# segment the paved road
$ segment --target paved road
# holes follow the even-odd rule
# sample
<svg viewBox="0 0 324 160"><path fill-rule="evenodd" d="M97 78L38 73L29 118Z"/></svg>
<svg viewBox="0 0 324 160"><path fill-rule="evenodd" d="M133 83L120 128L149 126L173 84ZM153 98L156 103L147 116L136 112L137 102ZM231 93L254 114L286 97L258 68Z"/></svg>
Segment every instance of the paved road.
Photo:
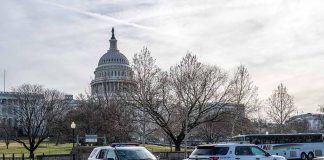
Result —
<svg viewBox="0 0 324 160"><path fill-rule="evenodd" d="M318 158L314 158L314 160L324 160L324 157L316 157Z"/></svg>

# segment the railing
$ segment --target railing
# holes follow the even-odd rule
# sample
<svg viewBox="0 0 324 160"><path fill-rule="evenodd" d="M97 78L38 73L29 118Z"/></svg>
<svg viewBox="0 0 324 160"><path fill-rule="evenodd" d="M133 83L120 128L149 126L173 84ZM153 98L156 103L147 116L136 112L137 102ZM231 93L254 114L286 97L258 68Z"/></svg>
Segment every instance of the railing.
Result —
<svg viewBox="0 0 324 160"><path fill-rule="evenodd" d="M37 160L68 160L72 159L72 156L69 154L58 154L54 155L41 155L37 156Z"/></svg>
<svg viewBox="0 0 324 160"><path fill-rule="evenodd" d="M158 157L159 157L160 160L181 160L185 158L185 152L153 152L153 154Z"/></svg>
<svg viewBox="0 0 324 160"><path fill-rule="evenodd" d="M13 154L1 154L0 156L0 160L31 160L31 159L27 157L29 156L25 157L27 156L23 153L21 154L17 154L11 153Z"/></svg>
<svg viewBox="0 0 324 160"><path fill-rule="evenodd" d="M43 153L43 154L34 156L34 160L70 160L70 154L60 154L46 155ZM10 154L0 154L0 160L31 160L33 159L28 157L30 156L23 153L21 154L14 153Z"/></svg>

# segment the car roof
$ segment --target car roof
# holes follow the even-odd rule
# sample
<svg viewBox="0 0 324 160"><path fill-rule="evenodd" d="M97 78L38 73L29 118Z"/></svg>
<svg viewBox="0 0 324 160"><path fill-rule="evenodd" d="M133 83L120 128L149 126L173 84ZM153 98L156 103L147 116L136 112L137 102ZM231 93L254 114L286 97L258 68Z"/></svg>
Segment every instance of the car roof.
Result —
<svg viewBox="0 0 324 160"><path fill-rule="evenodd" d="M138 146L118 146L114 147L108 146L99 146L101 147L96 147L93 149L114 149L112 148L119 149L136 149L141 148L141 149L146 147Z"/></svg>
<svg viewBox="0 0 324 160"><path fill-rule="evenodd" d="M201 146L216 146L214 147L219 146L257 146L254 144L245 144L231 143L223 143L221 144L212 144L198 145Z"/></svg>
<svg viewBox="0 0 324 160"><path fill-rule="evenodd" d="M136 149L141 148L142 149L146 147L138 146L122 146L120 147L114 147L112 148L121 149Z"/></svg>
<svg viewBox="0 0 324 160"><path fill-rule="evenodd" d="M93 149L110 149L114 147L109 146L99 146L101 147L96 147Z"/></svg>

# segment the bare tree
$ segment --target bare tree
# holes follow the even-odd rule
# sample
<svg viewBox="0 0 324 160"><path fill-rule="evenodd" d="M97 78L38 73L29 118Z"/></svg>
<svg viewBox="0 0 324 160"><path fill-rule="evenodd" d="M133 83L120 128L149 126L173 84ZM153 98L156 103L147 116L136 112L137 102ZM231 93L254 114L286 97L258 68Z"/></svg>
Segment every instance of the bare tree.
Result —
<svg viewBox="0 0 324 160"><path fill-rule="evenodd" d="M3 123L5 122L1 123L0 121L0 137L2 137L6 146L7 150L9 147L9 145L11 141L15 135L15 131L13 127L8 124Z"/></svg>
<svg viewBox="0 0 324 160"><path fill-rule="evenodd" d="M265 116L264 112L264 108L259 107L255 115L252 119L252 123L254 131L254 133L262 134L263 132L264 134L268 131L269 133L269 131L267 127L267 118Z"/></svg>
<svg viewBox="0 0 324 160"><path fill-rule="evenodd" d="M249 117L258 110L260 106L260 102L258 98L258 88L254 85L250 75L246 67L242 65L240 65L240 66L236 68L233 78L232 83L232 88L231 92L232 98L232 103L233 103L238 107L242 106L245 109L239 109L233 110L232 117L230 122L231 126L231 136L233 136L234 135L237 128L234 126L242 126L245 124L238 124L245 121L241 120L245 118L245 117ZM245 112L244 113L243 117L242 115L241 111Z"/></svg>
<svg viewBox="0 0 324 160"><path fill-rule="evenodd" d="M18 105L14 110L15 116L17 116L18 124L20 129L22 129L24 135L27 137L28 141L24 141L21 137L15 137L14 140L15 141L22 144L29 152L31 159L34 159L34 152L39 146L50 134L52 130L51 127L55 120L62 112L66 104L64 100L64 94L58 91L51 89L44 89L42 86L38 85L25 84L13 89L16 94Z"/></svg>
<svg viewBox="0 0 324 160"><path fill-rule="evenodd" d="M163 72L155 65L155 61L148 50L145 47L140 54L135 54L133 61L134 79L136 86L135 88L129 91L127 100L128 104L136 107L147 113L152 120L167 134L174 143L177 151L180 151L180 145L190 131L194 128L206 122L217 121L221 112L221 108L228 102L229 98L228 94L230 86L228 83L228 77L221 69L216 66L205 65L199 62L196 57L190 54L187 54L178 65L171 67L170 72Z"/></svg>
<svg viewBox="0 0 324 160"><path fill-rule="evenodd" d="M293 114L296 110L296 107L294 106L294 102L293 98L288 92L286 87L281 83L273 92L272 94L267 100L268 105L267 114L272 121L277 125L277 129L278 128L280 133L283 133L284 131L284 127L285 123Z"/></svg>
<svg viewBox="0 0 324 160"><path fill-rule="evenodd" d="M77 134L81 135L88 134L96 134L101 136L105 136L109 137L109 142L121 142L130 141L131 135L134 131L135 127L133 121L133 111L128 107L123 105L120 100L109 97L109 96L93 94L94 95L81 95L77 96L78 104L74 109L67 113L66 118L67 123L64 125L68 127L73 120L77 125Z"/></svg>
<svg viewBox="0 0 324 160"><path fill-rule="evenodd" d="M324 114L323 116L324 112L324 105L322 104L323 105L318 105L318 109L317 110L322 114L319 114L317 118L320 122L321 124L320 125L320 129L322 133L324 130Z"/></svg>
<svg viewBox="0 0 324 160"><path fill-rule="evenodd" d="M205 140L206 143L214 143L226 138L231 132L231 127L227 124L229 124L230 114L224 114L221 119L220 121L214 122L207 122L198 126L198 127L191 132L194 136L199 138Z"/></svg>
<svg viewBox="0 0 324 160"><path fill-rule="evenodd" d="M287 129L291 132L296 133L309 133L310 126L309 122L305 119L300 119L302 120L295 120L291 122L290 121L287 125Z"/></svg>

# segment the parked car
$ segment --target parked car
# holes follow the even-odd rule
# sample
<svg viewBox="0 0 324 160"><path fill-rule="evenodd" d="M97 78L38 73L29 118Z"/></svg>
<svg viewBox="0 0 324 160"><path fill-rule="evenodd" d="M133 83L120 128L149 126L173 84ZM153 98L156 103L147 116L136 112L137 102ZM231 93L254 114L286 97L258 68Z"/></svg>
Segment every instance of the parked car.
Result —
<svg viewBox="0 0 324 160"><path fill-rule="evenodd" d="M157 160L157 158L150 152L144 147L139 146L139 144L127 144L123 143L125 144L113 144L110 146L106 146L98 147L94 148L90 155L89 154L88 160Z"/></svg>
<svg viewBox="0 0 324 160"><path fill-rule="evenodd" d="M186 160L286 160L286 158L284 157L275 155L271 155L257 146L252 144L212 144L208 145L200 145L196 147L196 148Z"/></svg>

